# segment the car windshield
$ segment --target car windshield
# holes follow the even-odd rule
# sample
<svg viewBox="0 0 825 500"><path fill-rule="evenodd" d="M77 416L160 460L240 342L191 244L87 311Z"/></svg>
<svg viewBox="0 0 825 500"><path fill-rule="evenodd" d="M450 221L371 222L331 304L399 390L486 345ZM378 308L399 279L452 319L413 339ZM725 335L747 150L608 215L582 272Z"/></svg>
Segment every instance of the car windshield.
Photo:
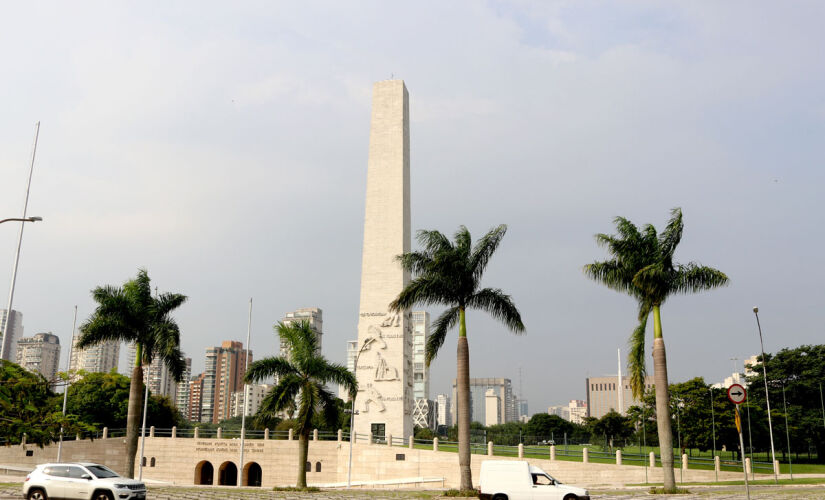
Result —
<svg viewBox="0 0 825 500"><path fill-rule="evenodd" d="M104 466L100 465L93 465L85 467L90 471L98 478L104 478L119 477L119 475L113 471Z"/></svg>

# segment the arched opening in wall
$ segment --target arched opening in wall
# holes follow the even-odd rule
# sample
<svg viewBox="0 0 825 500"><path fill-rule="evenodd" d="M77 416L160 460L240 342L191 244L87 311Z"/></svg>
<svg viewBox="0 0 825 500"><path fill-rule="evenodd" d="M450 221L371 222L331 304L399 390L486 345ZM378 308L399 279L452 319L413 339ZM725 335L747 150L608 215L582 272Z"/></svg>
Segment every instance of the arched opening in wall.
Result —
<svg viewBox="0 0 825 500"><path fill-rule="evenodd" d="M141 466L145 467L147 464L147 460L145 456L141 458Z"/></svg>
<svg viewBox="0 0 825 500"><path fill-rule="evenodd" d="M321 472L322 469L321 462L316 462L315 468L315 472Z"/></svg>
<svg viewBox="0 0 825 500"><path fill-rule="evenodd" d="M156 461L155 457L151 457L150 462L150 467L155 467L156 463Z"/></svg>
<svg viewBox="0 0 825 500"><path fill-rule="evenodd" d="M255 462L250 462L245 465L243 472L243 485L247 486L260 487L262 482L262 469L260 465Z"/></svg>
<svg viewBox="0 0 825 500"><path fill-rule="evenodd" d="M310 461L307 461L305 464L305 471L308 472L312 472L312 465Z"/></svg>
<svg viewBox="0 0 825 500"><path fill-rule="evenodd" d="M194 483L198 485L213 485L213 479L214 469L211 463L207 461L202 461L197 464L195 468L195 472Z"/></svg>
<svg viewBox="0 0 825 500"><path fill-rule="evenodd" d="M219 468L219 485L224 485L237 486L237 473L238 473L236 465L232 462L224 462Z"/></svg>

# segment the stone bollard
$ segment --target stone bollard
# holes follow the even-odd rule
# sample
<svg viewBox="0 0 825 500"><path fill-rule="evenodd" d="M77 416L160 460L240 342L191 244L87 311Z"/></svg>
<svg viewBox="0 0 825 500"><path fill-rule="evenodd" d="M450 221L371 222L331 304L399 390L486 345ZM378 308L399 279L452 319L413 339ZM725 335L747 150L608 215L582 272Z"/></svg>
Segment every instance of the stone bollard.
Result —
<svg viewBox="0 0 825 500"><path fill-rule="evenodd" d="M342 441L343 434L342 433L342 429L338 429L337 434L337 441L340 442Z"/></svg>
<svg viewBox="0 0 825 500"><path fill-rule="evenodd" d="M716 473L720 472L721 470L721 464L720 457L718 456L714 456L714 469Z"/></svg>
<svg viewBox="0 0 825 500"><path fill-rule="evenodd" d="M490 456L494 456L494 442L492 441L488 441L487 448L487 455Z"/></svg>
<svg viewBox="0 0 825 500"><path fill-rule="evenodd" d="M150 431L149 436L150 438L154 438L155 436L155 426L150 426Z"/></svg>
<svg viewBox="0 0 825 500"><path fill-rule="evenodd" d="M519 443L518 448L518 457L519 459L523 459L524 457L524 445L521 443Z"/></svg>
<svg viewBox="0 0 825 500"><path fill-rule="evenodd" d="M173 426L171 432L171 436L174 440L176 437L176 426Z"/></svg>
<svg viewBox="0 0 825 500"><path fill-rule="evenodd" d="M780 473L780 465L778 460L775 460L774 463L774 470L776 475L778 476Z"/></svg>
<svg viewBox="0 0 825 500"><path fill-rule="evenodd" d="M266 440L270 439L270 432L268 428L265 428L264 435L264 439Z"/></svg>
<svg viewBox="0 0 825 500"><path fill-rule="evenodd" d="M656 461L655 454L652 450L649 454L649 467L651 468L655 468L656 466Z"/></svg>
<svg viewBox="0 0 825 500"><path fill-rule="evenodd" d="M368 432L368 444L371 445L373 444L373 436L371 431L369 434Z"/></svg>
<svg viewBox="0 0 825 500"><path fill-rule="evenodd" d="M82 440L82 436L81 433L78 432L76 435L76 440L78 441Z"/></svg>
<svg viewBox="0 0 825 500"><path fill-rule="evenodd" d="M589 452L588 448L585 447L582 449L583 463L589 463Z"/></svg>
<svg viewBox="0 0 825 500"><path fill-rule="evenodd" d="M314 429L313 432L313 441L318 441L318 429Z"/></svg>
<svg viewBox="0 0 825 500"><path fill-rule="evenodd" d="M221 439L222 437L222 428L220 427L218 427L216 431L216 435L217 439Z"/></svg>
<svg viewBox="0 0 825 500"><path fill-rule="evenodd" d="M622 451L619 449L617 449L616 452L616 465L622 465Z"/></svg>
<svg viewBox="0 0 825 500"><path fill-rule="evenodd" d="M408 448L410 449L414 449L414 437L411 435L408 439Z"/></svg>
<svg viewBox="0 0 825 500"><path fill-rule="evenodd" d="M745 458L745 463L746 471L751 475L753 474L752 470L752 466L751 459L748 457Z"/></svg>
<svg viewBox="0 0 825 500"><path fill-rule="evenodd" d="M683 471L687 471L688 469L688 455L686 454L682 454L681 461L681 467Z"/></svg>
<svg viewBox="0 0 825 500"><path fill-rule="evenodd" d="M194 430L193 435L194 439L198 439L199 437L199 427L195 427Z"/></svg>
<svg viewBox="0 0 825 500"><path fill-rule="evenodd" d="M556 449L555 445L551 445L550 448L550 460L552 461L556 460Z"/></svg>
<svg viewBox="0 0 825 500"><path fill-rule="evenodd" d="M108 437L108 427L104 427L102 433L102 439L107 439Z"/></svg>
<svg viewBox="0 0 825 500"><path fill-rule="evenodd" d="M393 438L391 434L387 434L386 437L386 445L388 446L392 446Z"/></svg>
<svg viewBox="0 0 825 500"><path fill-rule="evenodd" d="M439 440L436 436L434 439L433 437L433 451L437 452L438 450L439 452Z"/></svg>
<svg viewBox="0 0 825 500"><path fill-rule="evenodd" d="M288 432L288 440L293 440L294 434L294 430L290 428Z"/></svg>

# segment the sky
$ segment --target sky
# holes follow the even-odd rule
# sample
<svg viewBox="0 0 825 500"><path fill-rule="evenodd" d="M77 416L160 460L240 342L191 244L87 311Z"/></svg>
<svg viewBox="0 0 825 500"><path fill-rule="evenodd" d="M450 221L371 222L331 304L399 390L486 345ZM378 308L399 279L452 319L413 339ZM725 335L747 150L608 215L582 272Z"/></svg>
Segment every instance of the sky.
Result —
<svg viewBox="0 0 825 500"><path fill-rule="evenodd" d="M25 227L13 308L22 312L26 336L49 331L61 337L64 368L75 305L81 323L95 308L89 292L98 285L120 285L145 267L158 290L186 294L189 299L175 314L195 374L203 369L205 347L246 338L248 299L253 298L251 347L256 358L278 354L272 324L298 307L321 307L324 315L324 355L343 364L347 339L356 339L372 84L388 78L403 78L410 93L412 227L453 233L464 224L476 238L502 222L510 227L482 282L511 294L528 331L518 337L480 311L467 314L472 377L507 377L534 413L585 396L585 377L616 374L618 348L626 358L628 337L637 323L634 300L585 278L581 266L607 257L592 236L612 232L616 215L663 228L673 207L683 209L685 229L675 260L712 266L729 274L730 286L697 295L671 297L661 311L672 383L699 376L716 383L760 348L752 306L759 305L766 351L822 342L825 268L815 266L823 246L822 192L825 185L825 70L822 2L635 2L558 1L352 2L18 2L7 6L0 21L0 219L22 214L35 122L42 122L28 212L45 220ZM431 395L448 392L455 373L455 331L431 366ZM0 225L0 307L5 307L18 231L17 223Z"/></svg>

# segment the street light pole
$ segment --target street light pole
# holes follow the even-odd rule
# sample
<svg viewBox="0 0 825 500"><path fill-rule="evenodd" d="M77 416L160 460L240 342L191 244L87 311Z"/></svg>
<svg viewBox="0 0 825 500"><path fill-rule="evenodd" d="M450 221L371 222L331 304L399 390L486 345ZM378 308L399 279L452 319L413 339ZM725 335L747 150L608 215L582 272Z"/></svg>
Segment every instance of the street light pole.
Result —
<svg viewBox="0 0 825 500"><path fill-rule="evenodd" d="M29 221L34 223L35 219L41 219L32 217L29 220L26 215L32 177L36 154L37 144L39 136L40 122L37 121L33 148L24 204L23 214L18 237L18 242L16 250L11 280L7 311L6 327L4 328L2 342L0 342L0 360L5 359L6 353L5 345L11 342L7 335L12 319L12 313L13 299L20 252L25 222Z"/></svg>
<svg viewBox="0 0 825 500"><path fill-rule="evenodd" d="M71 343L70 342L67 363L67 381L64 390L64 394L62 412L64 418L66 414L67 404L67 395L70 383L71 383L70 366L75 332L77 313L77 306L75 306ZM61 459L63 436L63 425L61 422L59 441L57 456L57 462L60 463Z"/></svg>
<svg viewBox="0 0 825 500"><path fill-rule="evenodd" d="M242 482L244 465L245 426L245 420L248 409L248 384L244 383L244 388L242 412L242 422L240 448L240 470L238 476L238 487L242 486ZM249 368L250 339L251 331L252 303L252 298L249 299L249 304L248 327L246 349L245 372L248 372Z"/></svg>
<svg viewBox="0 0 825 500"><path fill-rule="evenodd" d="M778 484L778 473L776 469L776 460L775 451L772 428L772 422L766 371L766 356L765 354L761 326L758 315L758 307L753 307L753 311L755 315L759 333L762 356L763 375L766 393L766 400L768 417L772 459L772 468L774 469L775 483Z"/></svg>
<svg viewBox="0 0 825 500"><path fill-rule="evenodd" d="M350 431L349 454L348 464L347 483L347 489L351 489L351 476L352 462L353 442L356 435L354 427L354 417L358 412L355 407L355 403L357 394L357 391L351 395L351 408L350 410L351 414ZM359 350L356 355L353 367L354 374L357 374L359 356L368 348L369 343L365 342Z"/></svg>
<svg viewBox="0 0 825 500"><path fill-rule="evenodd" d="M788 417L787 408L785 394L785 387L783 382L782 388L783 396L783 410L785 414L786 426L786 435L788 450L788 457L789 465L790 479L793 480L792 471L792 464L790 442L789 438Z"/></svg>
<svg viewBox="0 0 825 500"><path fill-rule="evenodd" d="M713 403L714 403L713 396L713 388L711 385L710 389L710 398L712 418L712 425L713 447L713 453L714 461L716 456L715 453L715 419ZM714 465L714 469L716 478L716 482L718 482L718 470Z"/></svg>

